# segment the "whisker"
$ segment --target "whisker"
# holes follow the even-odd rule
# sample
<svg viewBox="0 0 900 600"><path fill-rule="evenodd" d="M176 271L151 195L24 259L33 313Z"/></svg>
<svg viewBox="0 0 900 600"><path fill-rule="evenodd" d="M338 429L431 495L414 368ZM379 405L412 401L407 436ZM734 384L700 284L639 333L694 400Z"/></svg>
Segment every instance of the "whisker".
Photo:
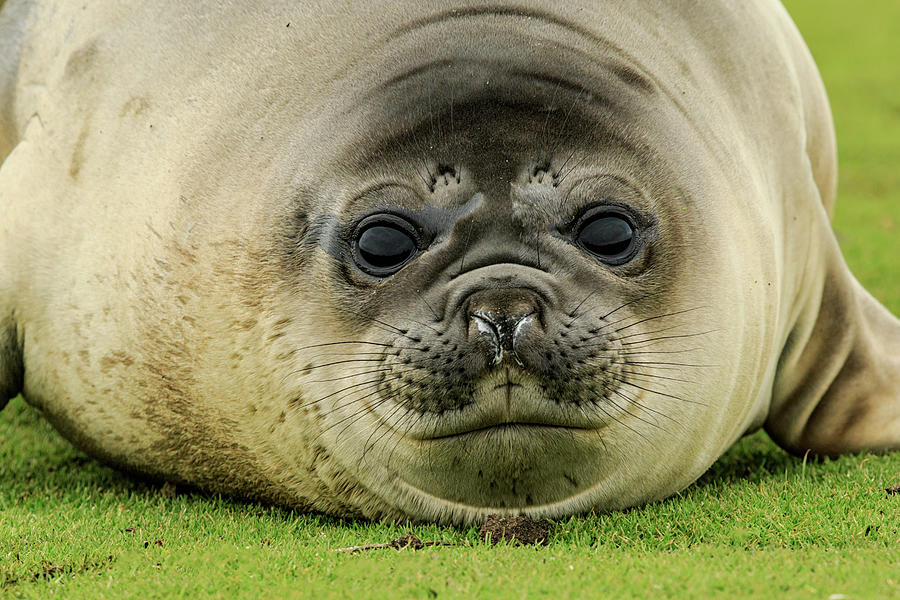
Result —
<svg viewBox="0 0 900 600"><path fill-rule="evenodd" d="M655 414L661 417L665 418L681 427L681 423L672 417L663 412L643 404L639 402L634 398L627 395L619 389L613 388L611 391L624 399L628 402L637 406L642 409Z"/></svg>
<svg viewBox="0 0 900 600"><path fill-rule="evenodd" d="M336 378L317 380L312 380L308 383L318 383L338 381L355 377L359 377L380 372L388 372L398 375L419 370L419 367L402 368L398 368L395 366L387 365L382 368L374 369L369 371L349 373ZM404 366L412 365L426 361L424 359L420 361L412 361Z"/></svg>
<svg viewBox="0 0 900 600"><path fill-rule="evenodd" d="M636 325L654 320L671 316L676 316L685 312L699 309L699 307L695 308L645 318L615 330L607 335L613 335ZM594 334L628 320L633 317L629 316L610 323L607 323L595 328L589 330L589 333ZM677 325L672 328L679 326Z"/></svg>
<svg viewBox="0 0 900 600"><path fill-rule="evenodd" d="M589 293L573 310L569 312L569 316L571 319L568 324L570 326L578 317L577 313L578 311L586 301L597 293L597 289Z"/></svg>
<svg viewBox="0 0 900 600"><path fill-rule="evenodd" d="M567 111L565 116L559 128L561 133L565 133L565 128L574 109L585 93L583 88L575 98ZM550 152L550 156L554 155L559 147L561 140L557 140ZM564 167L568 160L558 169L554 178L555 179Z"/></svg>
<svg viewBox="0 0 900 600"><path fill-rule="evenodd" d="M401 403L397 403L389 413L383 417L378 417L378 424L370 434L363 446L363 452L360 460L362 461L368 453L368 447L374 447L386 435L390 433L399 433L390 422L391 417L400 410L406 410L408 414L401 418L401 423L412 411ZM378 406L396 398L400 395L401 390L411 385L418 384L421 379L408 383L392 391L391 394L379 400ZM380 435L375 441L370 444L372 437L383 425L386 431ZM393 448L390 456L393 456Z"/></svg>
<svg viewBox="0 0 900 600"><path fill-rule="evenodd" d="M419 297L424 303L428 308L434 317L437 322L441 321L440 317L431 305L424 296L419 296Z"/></svg>
<svg viewBox="0 0 900 600"><path fill-rule="evenodd" d="M691 352L700 350L700 348L692 348L688 349L681 350L663 351L640 351L636 352L630 351L620 352L619 354L622 356L652 355L661 354L679 354L687 352Z"/></svg>
<svg viewBox="0 0 900 600"><path fill-rule="evenodd" d="M372 449L387 433L392 431L391 425L387 422L391 417L404 407L398 402L383 418L379 418L376 427L373 428L363 445L363 449L357 465L358 469L366 458L372 437L377 433L379 429L384 428L385 431L371 444Z"/></svg>
<svg viewBox="0 0 900 600"><path fill-rule="evenodd" d="M653 380L655 379L696 385L697 382L676 378L650 373L643 373L631 371L623 371L620 373L633 377L641 377L647 379Z"/></svg>
<svg viewBox="0 0 900 600"><path fill-rule="evenodd" d="M613 314L626 307L649 298L658 294L648 294L624 303L606 313L598 318L599 321L603 321ZM590 293L576 308L574 312L568 313L571 318L574 314L588 298L589 298L598 292L596 290ZM629 317L624 317L624 318L611 324L606 324L594 331L597 331L608 326L613 325L628 319ZM570 321L570 325L574 321Z"/></svg>
<svg viewBox="0 0 900 600"><path fill-rule="evenodd" d="M370 441L373 448L383 439L385 435L395 432L394 427L389 423L389 419L400 410L405 408L401 403L397 403L395 407L383 418L379 422L379 426L373 429L363 446L363 458L367 453L367 448L370 447ZM385 431L377 438L372 442L372 438L383 424Z"/></svg>
<svg viewBox="0 0 900 600"><path fill-rule="evenodd" d="M541 130L541 146L544 146L546 142L547 128L551 113L554 109L556 97L561 85L561 81L558 81L554 89L543 124ZM534 158L535 162L538 158L536 155Z"/></svg>
<svg viewBox="0 0 900 600"><path fill-rule="evenodd" d="M371 405L364 405L349 415L333 423L322 429L313 441L315 444L324 435L329 431L342 424L349 421L335 436L335 440L339 440L344 434L362 415L370 413L374 408L380 406L386 399L380 399ZM344 405L348 406L358 401L357 400Z"/></svg>
<svg viewBox="0 0 900 600"><path fill-rule="evenodd" d="M409 432L415 424L419 422L423 418L423 414L412 410L407 410L407 414L402 418L398 425L401 423L411 415L415 417L411 421L404 430L402 435L398 436L396 443L392 447L387 460L388 465L392 464L393 455L397 448L404 438L408 437Z"/></svg>
<svg viewBox="0 0 900 600"><path fill-rule="evenodd" d="M360 358L358 359L346 359L305 367L293 371L289 374L299 373L305 371L311 371L317 369L341 364L365 362L383 362L384 358Z"/></svg>
<svg viewBox="0 0 900 600"><path fill-rule="evenodd" d="M379 373L391 372L394 370L389 366L387 366L382 368L369 370L370 371L357 372L334 378L324 379L312 380L308 383L322 383L340 381L353 378Z"/></svg>
<svg viewBox="0 0 900 600"><path fill-rule="evenodd" d="M356 403L361 403L362 407L349 415L330 425L321 431L319 436L349 419L353 419L367 413L371 412L377 407L398 395L399 391L415 382L410 382L393 391L390 395L380 398L373 404L365 404L366 399L381 392L381 389L377 389L362 396L354 399L339 406L334 407L323 415L327 416L341 409ZM352 423L352 422L339 433L337 437L340 437Z"/></svg>
<svg viewBox="0 0 900 600"><path fill-rule="evenodd" d="M320 347L349 344L356 344L373 345L383 347L393 347L393 344L371 342L369 341L353 340L351 341L346 341L323 343L296 348L296 350L303 350Z"/></svg>
<svg viewBox="0 0 900 600"><path fill-rule="evenodd" d="M347 359L314 365L305 366L291 371L285 377L296 374L308 374L313 371L318 369L341 364L368 362L379 362L384 363L388 357L398 357L400 353L393 353L391 354L383 353L380 358L371 358ZM405 359L401 364L418 364L428 360L428 356L420 356L419 358L413 359ZM415 348L408 348L414 350L425 352L425 349Z"/></svg>
<svg viewBox="0 0 900 600"><path fill-rule="evenodd" d="M420 173L417 167L412 170L419 176L426 188L427 189L431 190L433 184ZM430 175L430 171L428 171L427 164L425 164L426 173L427 171ZM422 159L423 164L425 159Z"/></svg>
<svg viewBox="0 0 900 600"><path fill-rule="evenodd" d="M675 316L709 307L696 307L694 308L678 311L652 317L645 318L615 330L615 333L618 333L634 326L657 319Z"/></svg>
<svg viewBox="0 0 900 600"><path fill-rule="evenodd" d="M638 373L644 373L643 369L647 369L648 372L659 371L674 371L682 374L685 370L679 367L664 365L648 367L644 366L640 363L633 363L626 361L619 363L624 367L636 368Z"/></svg>
<svg viewBox="0 0 900 600"><path fill-rule="evenodd" d="M613 374L612 378L625 385L628 385L647 392L691 404L694 404L706 407L709 406L704 403L697 401L684 399L673 395L643 387L632 382L615 376Z"/></svg>
<svg viewBox="0 0 900 600"><path fill-rule="evenodd" d="M423 156L420 156L420 160L426 173L427 173L428 177L425 181L426 187L430 192L435 192L435 185L438 181L432 172L427 162ZM420 149L421 152L421 146Z"/></svg>
<svg viewBox="0 0 900 600"><path fill-rule="evenodd" d="M566 178L572 173L583 163L588 159L590 155L589 153L585 153L583 157L577 161L577 163L573 165L568 172L557 180L556 183L557 186L561 185Z"/></svg>
<svg viewBox="0 0 900 600"><path fill-rule="evenodd" d="M381 384L386 384L399 379L399 377L377 382L379 383L374 390L369 391L360 396L355 398L351 398L352 394L358 393L365 390L359 390L351 392L339 400L328 410L322 413L322 416L329 416L347 407L357 403L361 404L362 408L357 410L353 415L357 415L373 407L378 406L385 400L385 397L380 398L372 404L366 404L366 400L381 393L382 389Z"/></svg>
<svg viewBox="0 0 900 600"><path fill-rule="evenodd" d="M589 414L585 407L586 403L578 403L574 406L584 415L589 419L593 419L597 416L594 414ZM594 429L604 449L604 451L608 451L608 448L602 435L603 426ZM590 402L591 406L594 406L595 402Z"/></svg>
<svg viewBox="0 0 900 600"><path fill-rule="evenodd" d="M646 332L642 332L634 333L624 336L615 338L620 341L636 337L647 335L654 335L658 333L662 333L683 327L687 326L682 323L674 325L653 331Z"/></svg>
<svg viewBox="0 0 900 600"><path fill-rule="evenodd" d="M618 409L624 412L633 418L634 418L651 426L655 427L668 434L672 436L671 432L670 432L657 423L652 422L637 415L619 405L608 396L604 399L610 403Z"/></svg>
<svg viewBox="0 0 900 600"><path fill-rule="evenodd" d="M417 320L405 317L401 317L402 320L407 321L420 325L429 329L436 333L442 333L440 330L426 323L421 322Z"/></svg>
<svg viewBox="0 0 900 600"><path fill-rule="evenodd" d="M692 334L673 335L669 336L663 336L656 338L652 338L648 340L635 340L631 342L623 342L622 346L635 346L638 348L643 348L650 344L665 340L686 338L697 337L721 330L710 330L708 331Z"/></svg>
<svg viewBox="0 0 900 600"><path fill-rule="evenodd" d="M313 371L317 369L339 364L367 362L384 362L384 358L380 359L350 359L328 363L320 365L313 365L292 370L283 376L281 380L282 384L290 377L296 375L304 376L309 374ZM369 365L361 365L360 368L368 368Z"/></svg>
<svg viewBox="0 0 900 600"><path fill-rule="evenodd" d="M712 365L694 364L682 363L660 362L650 362L632 361L628 361L627 364L632 365L658 366L673 367L682 367L705 368L717 368L719 365Z"/></svg>
<svg viewBox="0 0 900 600"><path fill-rule="evenodd" d="M393 331L418 343L420 340L408 335L408 330L397 327L379 319L365 315L362 313L343 307L337 307L337 309L346 312L388 328Z"/></svg>
<svg viewBox="0 0 900 600"><path fill-rule="evenodd" d="M594 344L588 344L580 343L575 347L580 348L589 348L599 346L607 346L610 341L618 341L624 346L642 343L651 340L636 340L632 342L624 342L620 341L643 335L653 335L686 326L686 324L678 324L665 328L648 332L643 332L632 334L618 338L608 339L602 342ZM604 336L599 335L595 335L583 339L582 341L587 341ZM662 337L661 337L653 339L667 339ZM670 337L679 337L677 336L667 336Z"/></svg>
<svg viewBox="0 0 900 600"><path fill-rule="evenodd" d="M346 357L369 356L379 356L384 358L391 357L395 357L399 356L400 352L390 352L386 351L374 352L350 352L328 353L321 353L309 357L308 362L312 362L319 359L325 358Z"/></svg>
<svg viewBox="0 0 900 600"><path fill-rule="evenodd" d="M467 254L469 246L470 237L474 222L470 221L468 229L463 253L461 258L460 267L457 276L463 273L465 261Z"/></svg>
<svg viewBox="0 0 900 600"><path fill-rule="evenodd" d="M329 394L316 400L304 403L296 407L299 408L305 408L311 406L348 390L362 386L369 385L376 385L388 380L384 380L381 378L365 381L345 387Z"/></svg>
<svg viewBox="0 0 900 600"><path fill-rule="evenodd" d="M610 311L600 317L599 320L604 320L616 312L626 307L653 297L659 295L659 293L653 293L651 294L646 294L640 297L625 303Z"/></svg>
<svg viewBox="0 0 900 600"><path fill-rule="evenodd" d="M451 88L451 96L449 104L450 129L451 137L455 133L454 118L453 107L454 109L454 98L452 92Z"/></svg>
<svg viewBox="0 0 900 600"><path fill-rule="evenodd" d="M622 421L607 411L602 405L602 404L592 400L591 405L603 412L606 416L612 420L628 429L642 438L642 439L647 440L647 438L639 431L635 429L626 423Z"/></svg>

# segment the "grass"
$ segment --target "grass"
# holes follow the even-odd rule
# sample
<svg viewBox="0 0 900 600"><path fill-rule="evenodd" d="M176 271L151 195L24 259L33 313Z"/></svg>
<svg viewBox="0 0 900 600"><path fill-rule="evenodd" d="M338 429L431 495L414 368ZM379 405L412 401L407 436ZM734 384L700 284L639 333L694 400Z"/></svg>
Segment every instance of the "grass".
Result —
<svg viewBox="0 0 900 600"><path fill-rule="evenodd" d="M815 462L787 456L760 433L743 440L692 487L670 500L627 512L576 517L557 523L549 546L490 548L478 541L476 530L418 526L410 529L423 540L445 540L462 545L428 548L418 552L381 550L352 555L331 553L334 548L390 540L408 528L388 524L349 522L195 493L170 493L166 488L128 478L73 449L18 398L0 416L0 596L29 598L180 597L404 597L437 598L482 596L727 597L866 598L900 596L900 495L889 496L883 488L900 480L900 455L865 455ZM895 60L900 52L894 34L900 18L900 2L873 0L858 6L835 0L795 0L787 3L819 63L832 99L841 153L841 184L835 227L849 263L860 280L896 314L900 312L900 278L895 277L900 250L900 87Z"/></svg>

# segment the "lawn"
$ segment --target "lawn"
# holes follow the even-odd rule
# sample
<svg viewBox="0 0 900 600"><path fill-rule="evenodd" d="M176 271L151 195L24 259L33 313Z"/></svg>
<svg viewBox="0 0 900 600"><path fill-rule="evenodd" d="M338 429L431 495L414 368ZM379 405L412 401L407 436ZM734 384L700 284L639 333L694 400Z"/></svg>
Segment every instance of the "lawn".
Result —
<svg viewBox="0 0 900 600"><path fill-rule="evenodd" d="M900 481L900 455L862 455L818 462L787 456L760 433L741 441L696 484L670 500L627 512L576 517L556 523L547 547L488 546L478 540L477 530L351 522L177 490L128 478L73 449L18 398L0 414L0 596L33 598L174 597L418 597L422 598L559 596L648 597L731 597L866 598L900 596L900 495L888 495L884 488ZM800 0L787 3L818 61L829 90L838 131L841 165L841 183L835 226L848 261L862 283L896 314L900 314L900 83L899 1L888 0L848 3L841 0ZM354 554L332 552L335 548L391 540L410 528L421 539L455 543L416 551L377 550Z"/></svg>

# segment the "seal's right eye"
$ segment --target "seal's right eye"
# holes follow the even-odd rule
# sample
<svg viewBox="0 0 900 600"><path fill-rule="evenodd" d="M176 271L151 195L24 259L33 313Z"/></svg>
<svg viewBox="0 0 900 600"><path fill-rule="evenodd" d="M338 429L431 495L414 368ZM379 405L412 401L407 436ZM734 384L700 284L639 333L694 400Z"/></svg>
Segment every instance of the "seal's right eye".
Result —
<svg viewBox="0 0 900 600"><path fill-rule="evenodd" d="M364 271L377 277L387 277L395 273L408 263L418 251L417 238L413 226L401 218L394 215L380 215L364 220L357 229L354 241L354 258L359 267Z"/></svg>
<svg viewBox="0 0 900 600"><path fill-rule="evenodd" d="M636 237L634 227L628 218L615 211L601 210L591 211L583 217L579 226L577 236L577 241L579 245L604 263L615 265L623 264L634 256L636 248Z"/></svg>

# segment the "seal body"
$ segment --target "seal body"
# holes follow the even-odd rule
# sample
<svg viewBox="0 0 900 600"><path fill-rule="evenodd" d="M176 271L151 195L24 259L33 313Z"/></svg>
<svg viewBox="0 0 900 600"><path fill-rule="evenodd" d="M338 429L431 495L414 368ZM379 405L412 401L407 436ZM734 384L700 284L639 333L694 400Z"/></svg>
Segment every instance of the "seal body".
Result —
<svg viewBox="0 0 900 600"><path fill-rule="evenodd" d="M789 451L826 453L898 447L900 433L900 325L849 274L829 226L836 181L835 143L826 96L810 55L782 6L772 0L748 3L463 1L439 2L152 2L40 3L6 0L0 23L0 398L22 393L73 443L123 469L245 497L344 515L467 523L491 513L550 516L627 507L668 496L691 483L739 437L762 426Z"/></svg>

